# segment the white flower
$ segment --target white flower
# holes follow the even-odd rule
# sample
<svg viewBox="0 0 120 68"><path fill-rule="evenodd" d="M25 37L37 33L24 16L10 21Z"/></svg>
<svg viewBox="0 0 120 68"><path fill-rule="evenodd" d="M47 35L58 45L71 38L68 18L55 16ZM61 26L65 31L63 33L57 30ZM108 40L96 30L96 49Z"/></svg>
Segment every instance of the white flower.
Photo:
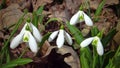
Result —
<svg viewBox="0 0 120 68"><path fill-rule="evenodd" d="M79 10L76 14L74 14L70 20L70 24L73 25L77 24L77 23L85 21L86 25L91 26L93 26L93 22L92 21L88 15L82 11Z"/></svg>
<svg viewBox="0 0 120 68"><path fill-rule="evenodd" d="M60 48L63 46L65 39L69 45L72 45L72 39L70 35L65 31L63 29L59 29L61 30L55 31L53 32L48 39L49 42L53 41L56 37L58 35L57 39L56 43L59 49ZM58 34L58 33L59 33L60 34Z"/></svg>
<svg viewBox="0 0 120 68"><path fill-rule="evenodd" d="M100 56L103 55L104 51L103 46L101 42L99 37L95 36L96 37L92 37L88 38L81 42L80 46L82 47L86 47L87 46L92 42L92 44L96 45L97 52Z"/></svg>
<svg viewBox="0 0 120 68"><path fill-rule="evenodd" d="M39 30L31 23L26 22L26 24L24 26L21 31L20 34L18 34L15 38L13 38L13 40L11 41L10 47L12 49L16 48L20 43L22 43L22 42L27 42L29 44L29 46L32 52L37 53L38 50L38 46L37 45L36 39L39 42L41 41L42 38L41 34L39 33ZM33 36L32 36L33 33ZM33 36L35 36L33 37ZM31 32L32 32L32 33ZM35 38L34 38L35 37Z"/></svg>

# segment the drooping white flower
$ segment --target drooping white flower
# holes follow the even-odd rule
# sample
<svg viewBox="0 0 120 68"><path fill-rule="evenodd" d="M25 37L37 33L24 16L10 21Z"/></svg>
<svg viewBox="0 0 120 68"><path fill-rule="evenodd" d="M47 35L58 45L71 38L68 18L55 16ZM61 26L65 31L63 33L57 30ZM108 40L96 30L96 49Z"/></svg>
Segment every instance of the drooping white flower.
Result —
<svg viewBox="0 0 120 68"><path fill-rule="evenodd" d="M76 14L74 14L70 20L70 24L73 25L77 24L77 23L85 21L85 24L89 26L93 26L93 22L92 21L88 15L82 11L79 10Z"/></svg>
<svg viewBox="0 0 120 68"><path fill-rule="evenodd" d="M96 47L97 52L100 56L103 55L104 51L104 49L99 37L95 36L96 37L92 37L88 38L81 42L80 46L82 47L86 47L87 46L91 43L97 46Z"/></svg>
<svg viewBox="0 0 120 68"><path fill-rule="evenodd" d="M41 34L40 34L38 29L31 23L26 22L26 23L22 29L20 33L21 34L19 34L14 38L13 39L11 42L10 47L12 49L16 48L19 44L23 42L27 42L28 43L30 48L32 52L37 53L38 49L37 43L36 40L39 42L40 42L42 38ZM32 35L33 33L33 37Z"/></svg>
<svg viewBox="0 0 120 68"><path fill-rule="evenodd" d="M48 40L49 42L53 41L56 37L58 35L56 43L58 48L60 48L64 45L65 39L69 45L72 45L72 39L70 35L65 31L63 29L59 29L61 30L55 31L49 36Z"/></svg>

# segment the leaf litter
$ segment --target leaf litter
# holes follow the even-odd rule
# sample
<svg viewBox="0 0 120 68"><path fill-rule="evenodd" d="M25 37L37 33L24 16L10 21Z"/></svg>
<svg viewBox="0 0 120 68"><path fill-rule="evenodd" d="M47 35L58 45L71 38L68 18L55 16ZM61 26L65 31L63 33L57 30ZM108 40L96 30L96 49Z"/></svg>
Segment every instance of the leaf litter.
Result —
<svg viewBox="0 0 120 68"><path fill-rule="evenodd" d="M85 1L81 0L19 0L21 1L15 0L7 0L7 5L8 7L1 10L0 11L0 36L0 49L1 49L3 45L3 41L6 40L8 39L6 38L10 35L10 31L12 30L6 28L12 25L10 24L15 24L21 16L23 13L23 9L27 9L26 8L31 12L37 10L40 6L44 5L43 15L45 15L46 16L43 22L43 23L47 22L48 19L46 18L57 18L63 21L64 22L68 20L70 20L71 16L78 10L79 10L80 5ZM79 53L72 48L73 47L67 46L62 46L64 47L59 49L55 46L55 42L52 42L51 46L50 43L47 41L45 41L45 42L41 49L37 55L38 56L34 56L32 52L28 49L25 43L20 44L20 46L13 50L10 49L10 52L12 59L19 58L20 55L23 53L22 57L25 58L30 58L34 60L32 63L27 64L23 66L18 66L17 68L53 68L80 68L79 63L80 65L78 54ZM115 27L116 27L117 21L118 23L118 18L115 12L114 13L114 9L109 7L109 6L113 6L119 3L119 0L110 0L112 1L107 0L104 8L103 9L99 18L101 20L94 24L100 29L98 30L105 29L105 35L107 34L109 30ZM49 31L54 31L58 29L59 23L60 22L54 21L53 22L49 24L49 25L45 27L45 32L42 34L44 34ZM97 7L101 1L101 0L96 1L94 0L90 0L90 9L92 9L93 10L91 16L95 15L94 14L93 11L94 11L98 8ZM88 29L89 31L89 27L85 26L82 24L86 28L81 30L83 30ZM120 37L117 37L117 39L120 38ZM21 28L17 29L20 30ZM25 53L24 54L23 52L25 51ZM12 4L15 3L15 5ZM57 24L57 25L54 24L58 23ZM92 4L95 3L97 4ZM17 34L19 31L16 33ZM85 32L84 30L83 32ZM112 41L111 43L113 43ZM15 14L16 13L18 14Z"/></svg>

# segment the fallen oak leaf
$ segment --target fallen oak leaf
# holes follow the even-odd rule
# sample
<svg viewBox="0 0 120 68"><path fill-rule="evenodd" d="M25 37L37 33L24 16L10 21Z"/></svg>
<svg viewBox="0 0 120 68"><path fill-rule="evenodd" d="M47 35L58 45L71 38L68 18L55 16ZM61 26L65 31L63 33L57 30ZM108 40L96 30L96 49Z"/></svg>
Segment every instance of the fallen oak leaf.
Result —
<svg viewBox="0 0 120 68"><path fill-rule="evenodd" d="M64 58L64 60L67 64L71 66L71 68L80 68L80 63L79 58L77 54L72 48L73 47L65 46L64 44L64 46L58 49L57 52L58 53L63 55L68 54L70 53L71 55Z"/></svg>

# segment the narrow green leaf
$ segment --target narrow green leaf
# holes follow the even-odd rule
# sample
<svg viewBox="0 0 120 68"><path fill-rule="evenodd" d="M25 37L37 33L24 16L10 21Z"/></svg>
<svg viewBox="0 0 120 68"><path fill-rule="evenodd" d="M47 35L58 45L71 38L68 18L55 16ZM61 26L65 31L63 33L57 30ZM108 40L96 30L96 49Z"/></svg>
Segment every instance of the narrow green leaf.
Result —
<svg viewBox="0 0 120 68"><path fill-rule="evenodd" d="M113 61L113 66L114 64L115 68L120 68L119 65L120 67L120 55L118 56L116 56Z"/></svg>
<svg viewBox="0 0 120 68"><path fill-rule="evenodd" d="M96 35L100 38L104 37L103 36L104 30L102 30Z"/></svg>
<svg viewBox="0 0 120 68"><path fill-rule="evenodd" d="M102 61L103 65L104 66L105 66L109 68L109 64L113 64L110 62L110 58L111 60L115 54L115 51L109 51L103 55L103 63Z"/></svg>
<svg viewBox="0 0 120 68"><path fill-rule="evenodd" d="M113 66L112 59L110 59L108 65L105 66L105 68L115 68Z"/></svg>
<svg viewBox="0 0 120 68"><path fill-rule="evenodd" d="M25 16L26 12L24 14L19 20L15 26L14 30L12 31L10 36L7 41L4 42L4 47L3 45L2 49L0 53L1 55L0 62L0 66L2 64L3 60L6 60L8 63L9 61L9 53L8 49L9 51L8 47L10 47L8 45L13 36L21 24L22 24L24 16ZM5 59L3 59L3 58L4 58Z"/></svg>
<svg viewBox="0 0 120 68"><path fill-rule="evenodd" d="M49 23L53 21L57 21L61 23L63 22L57 18L51 18L46 22L45 26Z"/></svg>
<svg viewBox="0 0 120 68"><path fill-rule="evenodd" d="M88 59L86 58L84 52L80 57L81 63L81 67L84 68L90 68L89 64L90 65L88 62Z"/></svg>
<svg viewBox="0 0 120 68"><path fill-rule="evenodd" d="M39 18L40 25L41 23L42 25L42 23L44 16L45 15L41 15Z"/></svg>
<svg viewBox="0 0 120 68"><path fill-rule="evenodd" d="M81 48L80 51L81 55L80 53L80 59L82 68L91 68L92 66L91 67L92 63L92 56L91 52L88 47L84 48Z"/></svg>
<svg viewBox="0 0 120 68"><path fill-rule="evenodd" d="M91 35L94 36L96 36L99 32L98 28L95 26L93 27L92 27L91 31Z"/></svg>
<svg viewBox="0 0 120 68"><path fill-rule="evenodd" d="M119 46L115 53L115 54L109 61L108 66L107 64L106 68L119 68L120 64L119 60L120 62L120 46Z"/></svg>
<svg viewBox="0 0 120 68"><path fill-rule="evenodd" d="M18 59L12 60L12 61L2 65L1 68L11 68L15 67L19 65L22 65L27 64L33 61L33 60L26 58L20 58L22 59Z"/></svg>
<svg viewBox="0 0 120 68"><path fill-rule="evenodd" d="M98 21L99 18L98 17L100 14L105 4L106 0L103 0L99 5L95 13L95 19L93 20Z"/></svg>
<svg viewBox="0 0 120 68"><path fill-rule="evenodd" d="M33 26L34 24L37 28L38 26L38 21L39 17L37 16L36 12L33 12L33 21L32 19Z"/></svg>
<svg viewBox="0 0 120 68"><path fill-rule="evenodd" d="M41 42L40 42L39 46L40 48L49 37L51 33L48 32L48 33L43 36L45 37L43 37Z"/></svg>
<svg viewBox="0 0 120 68"><path fill-rule="evenodd" d="M79 31L75 26L71 25L67 22L67 26L71 33L72 33L73 37L75 37L75 42L76 40L77 44L80 44L84 39L84 38L81 32L80 33L80 29Z"/></svg>
<svg viewBox="0 0 120 68"><path fill-rule="evenodd" d="M10 36L8 40L4 43L4 48L3 46L2 50L5 50L3 49L7 47L9 42L19 27L22 23L23 21L23 17L24 19L25 13L19 20L16 25L14 30L12 31Z"/></svg>
<svg viewBox="0 0 120 68"><path fill-rule="evenodd" d="M9 51L7 49L5 53L6 55L6 62L10 62L10 58Z"/></svg>
<svg viewBox="0 0 120 68"><path fill-rule="evenodd" d="M43 15L42 14L44 6L41 6L38 10L33 12L33 18L32 22L37 28L38 26L39 21L41 23L43 19Z"/></svg>
<svg viewBox="0 0 120 68"><path fill-rule="evenodd" d="M44 6L40 6L40 7L36 12L37 16L38 15L42 14Z"/></svg>
<svg viewBox="0 0 120 68"><path fill-rule="evenodd" d="M116 29L114 29L110 30L110 32L106 35L108 36L106 36L101 40L104 46L108 46L106 45L111 41L109 40L113 40L112 39L116 33L117 32Z"/></svg>

